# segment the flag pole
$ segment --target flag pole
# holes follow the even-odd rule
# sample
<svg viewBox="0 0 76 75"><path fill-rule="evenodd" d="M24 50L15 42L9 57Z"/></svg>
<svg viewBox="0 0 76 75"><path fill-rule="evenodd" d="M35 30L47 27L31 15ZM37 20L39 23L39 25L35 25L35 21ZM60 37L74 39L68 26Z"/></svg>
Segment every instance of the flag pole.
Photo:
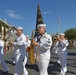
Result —
<svg viewBox="0 0 76 75"><path fill-rule="evenodd" d="M58 33L60 33L60 19L59 15L57 15L58 25Z"/></svg>

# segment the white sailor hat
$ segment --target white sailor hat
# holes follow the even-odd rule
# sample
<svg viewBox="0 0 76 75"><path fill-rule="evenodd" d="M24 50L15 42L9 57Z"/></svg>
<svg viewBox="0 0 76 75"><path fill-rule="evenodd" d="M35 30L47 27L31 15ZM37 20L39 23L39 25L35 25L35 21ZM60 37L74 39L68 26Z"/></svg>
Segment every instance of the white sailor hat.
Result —
<svg viewBox="0 0 76 75"><path fill-rule="evenodd" d="M27 35L25 36L29 37L29 35Z"/></svg>
<svg viewBox="0 0 76 75"><path fill-rule="evenodd" d="M56 37L59 37L59 34L57 34Z"/></svg>
<svg viewBox="0 0 76 75"><path fill-rule="evenodd" d="M63 33L59 33L59 35L61 35L65 36L65 34Z"/></svg>
<svg viewBox="0 0 76 75"><path fill-rule="evenodd" d="M42 27L46 27L46 24L39 24L38 23L37 28Z"/></svg>
<svg viewBox="0 0 76 75"><path fill-rule="evenodd" d="M23 28L19 26L18 28L17 26L17 31L19 29L23 30Z"/></svg>

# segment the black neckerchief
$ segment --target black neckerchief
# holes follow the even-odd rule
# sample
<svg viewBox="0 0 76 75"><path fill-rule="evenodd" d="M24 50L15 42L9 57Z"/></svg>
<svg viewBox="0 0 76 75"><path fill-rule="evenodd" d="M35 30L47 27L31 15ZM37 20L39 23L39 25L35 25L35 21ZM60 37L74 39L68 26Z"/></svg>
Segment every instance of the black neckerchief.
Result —
<svg viewBox="0 0 76 75"><path fill-rule="evenodd" d="M45 33L44 31L44 34L41 36L40 35L37 37L37 41L35 41L41 43L40 40L41 38Z"/></svg>

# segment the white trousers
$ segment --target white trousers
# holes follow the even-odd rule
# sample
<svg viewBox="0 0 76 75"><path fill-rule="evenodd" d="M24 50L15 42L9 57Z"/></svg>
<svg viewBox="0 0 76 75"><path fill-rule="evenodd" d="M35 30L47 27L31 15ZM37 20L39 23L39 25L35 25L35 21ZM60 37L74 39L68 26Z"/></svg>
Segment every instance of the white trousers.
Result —
<svg viewBox="0 0 76 75"><path fill-rule="evenodd" d="M14 75L20 75L20 74L23 70L23 75L28 75L28 72L25 67L27 61L27 57L25 55L17 54L15 58L16 63L15 67L15 71Z"/></svg>
<svg viewBox="0 0 76 75"><path fill-rule="evenodd" d="M39 70L40 75L48 75L47 68L48 70L49 60L48 59L44 59L40 60L37 59L37 63Z"/></svg>
<svg viewBox="0 0 76 75"><path fill-rule="evenodd" d="M4 55L0 54L0 62L4 70L4 72L8 71L9 70L3 58L3 56Z"/></svg>
<svg viewBox="0 0 76 75"><path fill-rule="evenodd" d="M58 62L61 66L61 61L60 58L61 60L61 55L59 51L58 53Z"/></svg>
<svg viewBox="0 0 76 75"><path fill-rule="evenodd" d="M60 57L61 65L61 74L65 74L66 71L67 73L67 52L63 52L65 53L60 53Z"/></svg>

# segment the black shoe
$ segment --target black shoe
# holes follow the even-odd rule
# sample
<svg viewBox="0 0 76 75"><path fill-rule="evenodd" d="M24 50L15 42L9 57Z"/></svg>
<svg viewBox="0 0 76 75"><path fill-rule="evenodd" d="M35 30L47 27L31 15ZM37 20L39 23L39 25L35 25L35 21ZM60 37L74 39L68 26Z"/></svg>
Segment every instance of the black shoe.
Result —
<svg viewBox="0 0 76 75"><path fill-rule="evenodd" d="M57 66L62 66L58 63L56 63Z"/></svg>
<svg viewBox="0 0 76 75"><path fill-rule="evenodd" d="M13 65L16 65L14 62Z"/></svg>
<svg viewBox="0 0 76 75"><path fill-rule="evenodd" d="M1 73L3 74L7 74L9 72L7 71L5 72Z"/></svg>

